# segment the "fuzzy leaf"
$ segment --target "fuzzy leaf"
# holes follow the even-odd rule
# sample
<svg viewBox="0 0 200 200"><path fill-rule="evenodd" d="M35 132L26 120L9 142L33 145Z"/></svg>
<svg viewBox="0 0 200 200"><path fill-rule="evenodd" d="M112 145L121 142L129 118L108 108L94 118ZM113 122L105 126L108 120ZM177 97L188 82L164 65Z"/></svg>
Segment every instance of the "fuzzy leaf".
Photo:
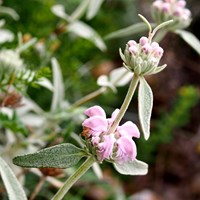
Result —
<svg viewBox="0 0 200 200"><path fill-rule="evenodd" d="M1 177L2 179L8 194L9 200L27 200L25 193L22 187L18 181L15 175L6 162L0 157L0 171Z"/></svg>
<svg viewBox="0 0 200 200"><path fill-rule="evenodd" d="M197 37L190 32L183 30L176 30L175 33L176 33L186 42L200 55L200 42Z"/></svg>
<svg viewBox="0 0 200 200"><path fill-rule="evenodd" d="M150 134L150 120L152 111L153 103L153 95L152 91L150 87L144 78L145 77L141 77L140 80L139 91L138 98L139 116L141 127L144 134L144 138L147 140L149 138Z"/></svg>
<svg viewBox="0 0 200 200"><path fill-rule="evenodd" d="M138 33L148 30L148 28L146 24L142 22L135 24L119 30L111 33L105 36L105 39L111 39L124 37L132 35Z"/></svg>
<svg viewBox="0 0 200 200"><path fill-rule="evenodd" d="M113 163L113 164L115 168L120 174L127 175L143 175L147 174L148 170L148 166L147 164L143 162L138 160L133 160L135 161L129 161L121 163Z"/></svg>
<svg viewBox="0 0 200 200"><path fill-rule="evenodd" d="M18 156L13 159L13 163L19 166L30 168L32 167L35 168L41 168L45 167L54 168L68 168L73 166L77 164L81 158L85 156L85 152L81 149L71 144L67 143L66 143L43 149L35 153Z"/></svg>

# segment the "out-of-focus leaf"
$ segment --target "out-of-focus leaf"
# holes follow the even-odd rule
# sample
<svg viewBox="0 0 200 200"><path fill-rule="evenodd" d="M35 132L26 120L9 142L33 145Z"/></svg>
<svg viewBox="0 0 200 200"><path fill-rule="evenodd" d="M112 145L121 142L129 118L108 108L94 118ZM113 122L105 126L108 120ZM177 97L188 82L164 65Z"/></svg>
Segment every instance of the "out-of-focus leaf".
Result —
<svg viewBox="0 0 200 200"><path fill-rule="evenodd" d="M18 20L19 19L19 15L17 13L14 9L8 7L0 6L0 13L7 14L11 16L14 20Z"/></svg>
<svg viewBox="0 0 200 200"><path fill-rule="evenodd" d="M131 79L133 75L134 74L123 67L121 67L116 69L115 69L111 71L110 76L110 80L114 85L118 87L119 86L123 86L127 84Z"/></svg>
<svg viewBox="0 0 200 200"><path fill-rule="evenodd" d="M44 87L50 90L51 91L53 91L53 87L54 88L52 84L48 79L44 77L44 78L39 79L36 83L39 85Z"/></svg>
<svg viewBox="0 0 200 200"><path fill-rule="evenodd" d="M9 200L27 200L25 193L22 187L18 181L15 175L6 162L0 157L0 171L1 177L2 179L8 194Z"/></svg>
<svg viewBox="0 0 200 200"><path fill-rule="evenodd" d="M97 13L99 10L101 6L104 1L105 0L90 0L90 1L88 9L86 18L89 20L93 18Z"/></svg>
<svg viewBox="0 0 200 200"><path fill-rule="evenodd" d="M190 32L183 30L176 30L175 33L177 34L186 42L200 55L200 42L196 36Z"/></svg>
<svg viewBox="0 0 200 200"><path fill-rule="evenodd" d="M120 174L127 175L143 175L147 174L148 170L148 165L145 163L141 161L135 159L134 161L128 161L121 163L116 163L118 162L113 163L113 164L115 168Z"/></svg>
<svg viewBox="0 0 200 200"><path fill-rule="evenodd" d="M37 39L35 38L33 38L27 42L20 45L16 50L19 54L20 53L24 51L34 45L37 41Z"/></svg>
<svg viewBox="0 0 200 200"><path fill-rule="evenodd" d="M65 9L63 5L58 4L53 6L52 6L51 10L53 13L54 14L59 17L67 21L70 21L70 17L65 11Z"/></svg>
<svg viewBox="0 0 200 200"><path fill-rule="evenodd" d="M150 122L152 110L153 104L153 95L152 91L150 87L144 78L145 77L141 77L140 79L139 90L138 97L139 117L142 130L144 134L144 138L147 140L149 138L150 134Z"/></svg>
<svg viewBox="0 0 200 200"><path fill-rule="evenodd" d="M97 32L89 26L83 22L79 21L75 21L75 22L70 23L67 30L70 32L71 32L77 35L90 41L96 45L100 50L104 51L106 50L106 46L104 42Z"/></svg>
<svg viewBox="0 0 200 200"><path fill-rule="evenodd" d="M54 168L68 168L73 166L77 164L82 157L86 156L85 152L81 149L69 143L64 143L66 144L55 145L55 146L44 149L41 150L35 153L18 156L13 159L13 163L19 166L31 168L41 168L45 167Z"/></svg>
<svg viewBox="0 0 200 200"><path fill-rule="evenodd" d="M75 20L80 19L85 12L87 8L90 1L91 0L83 0L76 9L71 15L72 20Z"/></svg>
<svg viewBox="0 0 200 200"><path fill-rule="evenodd" d="M13 41L14 37L14 35L11 31L3 29L1 29L0 32L0 44L7 42L9 42Z"/></svg>
<svg viewBox="0 0 200 200"><path fill-rule="evenodd" d="M61 70L58 62L56 59L57 58L52 58L51 60L53 76L53 83L54 87L53 92L53 96L52 100L51 109L52 112L56 110L58 107L59 109L59 107L61 103L64 99L64 84L63 82Z"/></svg>
<svg viewBox="0 0 200 200"><path fill-rule="evenodd" d="M143 22L139 22L141 23L134 24L130 26L119 30L111 33L105 36L105 39L111 39L124 37L128 36L141 32L148 30L148 29L147 25Z"/></svg>

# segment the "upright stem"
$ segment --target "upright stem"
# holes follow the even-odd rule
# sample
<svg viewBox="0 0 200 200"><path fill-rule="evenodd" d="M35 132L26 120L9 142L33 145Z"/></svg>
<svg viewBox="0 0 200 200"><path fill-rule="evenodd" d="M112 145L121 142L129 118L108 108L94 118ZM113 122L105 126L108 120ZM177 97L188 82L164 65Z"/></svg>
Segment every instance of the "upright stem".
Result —
<svg viewBox="0 0 200 200"><path fill-rule="evenodd" d="M139 76L135 75L134 75L132 79L126 96L123 103L117 116L113 124L108 131L108 135L109 134L115 131L120 122L124 115L126 111L127 110L132 98L136 88L139 81Z"/></svg>
<svg viewBox="0 0 200 200"><path fill-rule="evenodd" d="M65 195L68 191L81 176L86 173L87 170L94 164L95 160L96 159L92 156L90 156L75 172L75 173L70 176L66 181L63 186L59 190L52 199L53 200L61 200Z"/></svg>

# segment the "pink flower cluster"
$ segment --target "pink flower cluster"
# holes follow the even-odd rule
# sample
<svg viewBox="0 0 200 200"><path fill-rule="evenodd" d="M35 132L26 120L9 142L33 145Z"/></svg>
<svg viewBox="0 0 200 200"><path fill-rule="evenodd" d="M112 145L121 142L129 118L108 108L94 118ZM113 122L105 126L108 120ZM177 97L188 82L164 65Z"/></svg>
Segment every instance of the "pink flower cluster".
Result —
<svg viewBox="0 0 200 200"><path fill-rule="evenodd" d="M134 55L138 54L141 55L141 53L144 54L143 57L150 56L151 58L154 57L160 60L160 59L162 56L164 51L163 50L159 45L157 42L155 42L149 43L149 42L148 38L143 36L143 37L140 38L139 43L138 45L136 42L137 41L131 40L127 43L129 48L128 48L130 53Z"/></svg>
<svg viewBox="0 0 200 200"><path fill-rule="evenodd" d="M179 20L183 20L186 21L190 20L191 16L191 13L189 9L185 8L186 4L186 1L184 0L157 0L152 4L153 8L157 9L158 11L172 17L173 18L179 18Z"/></svg>
<svg viewBox="0 0 200 200"><path fill-rule="evenodd" d="M108 130L112 125L120 109L117 109L112 113L111 118L107 118L104 110L99 106L93 106L88 109L84 112L89 118L85 119L82 124L83 128L83 132L82 134L90 143L95 150L98 159L101 163L105 159L113 161L121 162L129 160L135 160L137 152L135 143L132 139L132 137L140 138L140 133L136 125L130 121L127 122L122 125L117 127L115 131L109 134L108 135Z"/></svg>

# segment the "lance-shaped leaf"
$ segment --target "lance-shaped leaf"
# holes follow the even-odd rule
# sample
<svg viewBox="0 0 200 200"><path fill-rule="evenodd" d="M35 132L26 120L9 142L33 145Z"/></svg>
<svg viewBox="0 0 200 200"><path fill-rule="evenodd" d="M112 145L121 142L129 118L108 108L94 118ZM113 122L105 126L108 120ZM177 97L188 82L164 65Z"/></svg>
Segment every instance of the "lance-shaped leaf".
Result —
<svg viewBox="0 0 200 200"><path fill-rule="evenodd" d="M175 33L177 34L186 42L200 55L200 42L196 36L190 32L183 30L176 30Z"/></svg>
<svg viewBox="0 0 200 200"><path fill-rule="evenodd" d="M2 179L8 194L9 200L27 200L25 193L22 187L18 181L15 175L6 162L0 157L0 171L1 177Z"/></svg>
<svg viewBox="0 0 200 200"><path fill-rule="evenodd" d="M89 20L93 18L97 13L99 10L101 6L104 1L105 0L90 0L90 1L88 9L86 18Z"/></svg>
<svg viewBox="0 0 200 200"><path fill-rule="evenodd" d="M153 95L152 91L150 87L144 78L145 77L141 77L140 80L139 91L138 96L139 118L142 130L144 134L144 138L147 140L149 138L150 134L150 122L152 110L153 104Z"/></svg>
<svg viewBox="0 0 200 200"><path fill-rule="evenodd" d="M107 48L104 42L99 34L91 27L85 23L77 20L69 24L68 28L67 26L67 31L75 34L80 37L81 37L90 41L100 49L100 50L105 51Z"/></svg>
<svg viewBox="0 0 200 200"><path fill-rule="evenodd" d="M13 159L13 163L19 166L30 168L30 167L39 168L45 167L54 168L68 168L73 166L76 165L83 156L86 156L85 152L81 149L71 144L67 143L63 144L57 145L39 151L35 153L18 156Z"/></svg>
<svg viewBox="0 0 200 200"><path fill-rule="evenodd" d="M109 34L105 36L105 39L111 39L124 37L132 35L138 33L148 30L148 28L146 24L142 22L135 24L122 29L116 31Z"/></svg>
<svg viewBox="0 0 200 200"><path fill-rule="evenodd" d="M129 161L121 163L113 163L113 164L115 168L120 174L127 175L143 175L147 174L148 170L148 165L145 163L141 161L135 159L134 161Z"/></svg>

